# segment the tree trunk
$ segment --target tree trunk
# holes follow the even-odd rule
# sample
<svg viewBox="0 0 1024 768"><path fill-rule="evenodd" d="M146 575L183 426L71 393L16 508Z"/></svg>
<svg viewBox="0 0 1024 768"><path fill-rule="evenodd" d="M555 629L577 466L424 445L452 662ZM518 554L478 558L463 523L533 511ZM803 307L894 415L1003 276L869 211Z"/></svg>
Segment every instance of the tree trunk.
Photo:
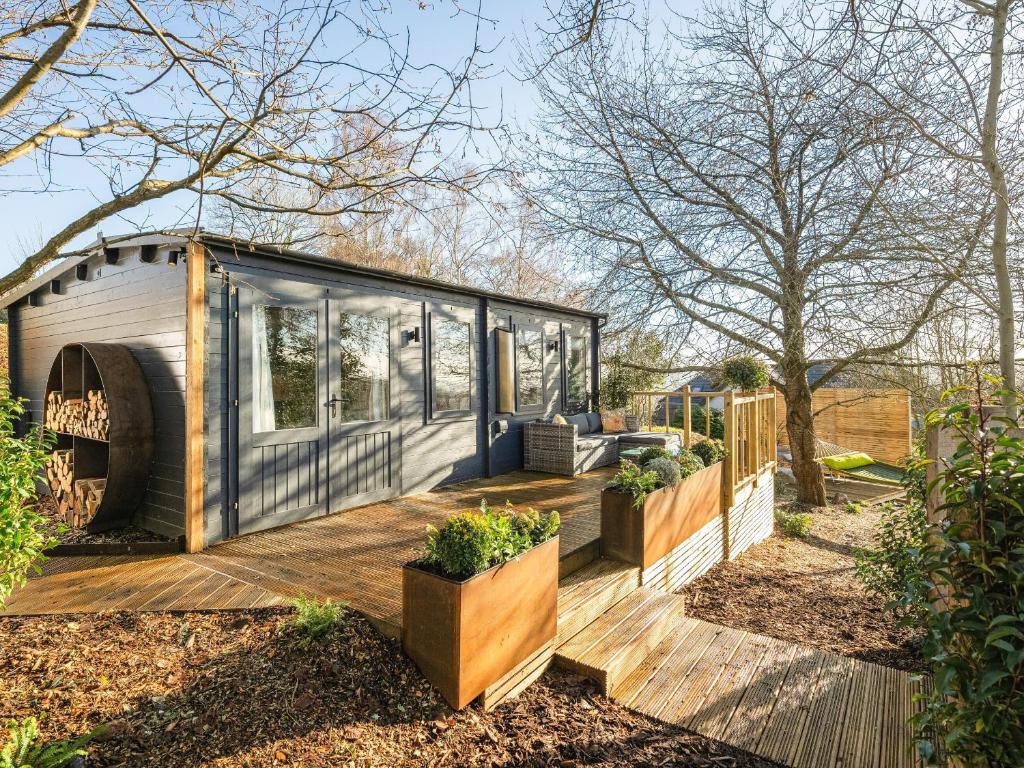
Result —
<svg viewBox="0 0 1024 768"><path fill-rule="evenodd" d="M1016 416L1016 404L1013 392L1016 388L1014 339L1015 331L1013 298L1007 258L1007 239L1009 212L1008 192L1004 169L998 156L997 138L999 106L1002 84L1004 45L1010 0L997 0L992 7L993 24L989 55L990 61L989 81L982 132L982 156L995 202L991 252L997 287L999 355L1000 372L1004 388L1011 392L1004 396L1004 405L1011 416Z"/></svg>
<svg viewBox="0 0 1024 768"><path fill-rule="evenodd" d="M786 372L786 381L784 393L786 408L786 425L789 445L792 456L792 468L796 482L798 501L816 506L825 506L827 503L824 479L820 466L814 461L815 453L815 441L814 422L811 391L806 378L806 371L802 366L795 372Z"/></svg>

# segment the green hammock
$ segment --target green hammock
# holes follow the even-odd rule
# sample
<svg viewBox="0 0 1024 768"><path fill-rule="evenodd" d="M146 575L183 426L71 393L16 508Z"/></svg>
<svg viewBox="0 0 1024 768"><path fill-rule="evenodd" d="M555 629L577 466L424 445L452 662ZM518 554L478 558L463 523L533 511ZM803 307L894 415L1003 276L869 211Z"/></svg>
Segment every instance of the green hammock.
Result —
<svg viewBox="0 0 1024 768"><path fill-rule="evenodd" d="M852 454L856 452L822 440L816 440L816 459L826 470L835 474L862 481L894 486L902 486L906 473L904 468L876 460L869 464L853 468L843 469L838 469L827 466L822 460L827 457L835 457Z"/></svg>

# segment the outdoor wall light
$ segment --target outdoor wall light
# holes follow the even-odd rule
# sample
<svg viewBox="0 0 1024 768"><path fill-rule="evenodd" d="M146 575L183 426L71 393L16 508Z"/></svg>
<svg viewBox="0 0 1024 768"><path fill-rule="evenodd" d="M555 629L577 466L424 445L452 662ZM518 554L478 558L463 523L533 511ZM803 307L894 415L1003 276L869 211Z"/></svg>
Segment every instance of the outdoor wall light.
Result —
<svg viewBox="0 0 1024 768"><path fill-rule="evenodd" d="M559 350L559 341L550 341L547 346L549 351L553 352Z"/></svg>
<svg viewBox="0 0 1024 768"><path fill-rule="evenodd" d="M421 340L421 330L419 326L417 326L405 332L406 337L409 342L414 343L419 343Z"/></svg>

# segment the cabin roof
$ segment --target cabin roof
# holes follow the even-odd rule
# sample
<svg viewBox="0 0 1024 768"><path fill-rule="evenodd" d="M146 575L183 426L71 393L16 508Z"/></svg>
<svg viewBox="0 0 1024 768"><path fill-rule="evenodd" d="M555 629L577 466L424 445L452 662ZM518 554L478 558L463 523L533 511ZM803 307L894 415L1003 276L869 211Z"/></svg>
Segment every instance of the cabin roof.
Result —
<svg viewBox="0 0 1024 768"><path fill-rule="evenodd" d="M195 239L210 247L219 247L289 262L316 265L347 274L378 278L426 288L432 288L475 297L484 297L520 305L591 318L606 319L606 314L550 302L513 296L479 288L326 258L312 253L259 243L230 236L203 231L196 235L192 229L184 230L159 230L98 239L88 246L62 254L60 260L25 283L0 297L0 308L5 308L67 273L105 247L126 248L144 245L173 246L185 246L190 239Z"/></svg>

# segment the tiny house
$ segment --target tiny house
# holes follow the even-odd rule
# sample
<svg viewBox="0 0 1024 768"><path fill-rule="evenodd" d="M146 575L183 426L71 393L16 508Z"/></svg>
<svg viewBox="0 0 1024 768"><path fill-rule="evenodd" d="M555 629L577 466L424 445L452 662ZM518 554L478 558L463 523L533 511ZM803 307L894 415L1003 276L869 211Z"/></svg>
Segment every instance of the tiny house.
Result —
<svg viewBox="0 0 1024 768"><path fill-rule="evenodd" d="M74 253L0 301L8 310L11 387L28 400L31 420L49 419L49 408L81 408L82 398L107 406L119 377L140 375L151 406L151 447L141 452L140 419L126 418L104 430L59 437L71 463L76 452L100 473L130 461L143 481L130 506L113 516L165 535L183 536L189 552L234 536L469 479L500 474L522 467L522 423L556 413L587 411L596 401L601 314L331 260L204 233L189 237L171 232L108 239ZM89 360L102 360L107 346L125 347L139 365L106 374ZM110 418L133 410L109 402Z"/></svg>

